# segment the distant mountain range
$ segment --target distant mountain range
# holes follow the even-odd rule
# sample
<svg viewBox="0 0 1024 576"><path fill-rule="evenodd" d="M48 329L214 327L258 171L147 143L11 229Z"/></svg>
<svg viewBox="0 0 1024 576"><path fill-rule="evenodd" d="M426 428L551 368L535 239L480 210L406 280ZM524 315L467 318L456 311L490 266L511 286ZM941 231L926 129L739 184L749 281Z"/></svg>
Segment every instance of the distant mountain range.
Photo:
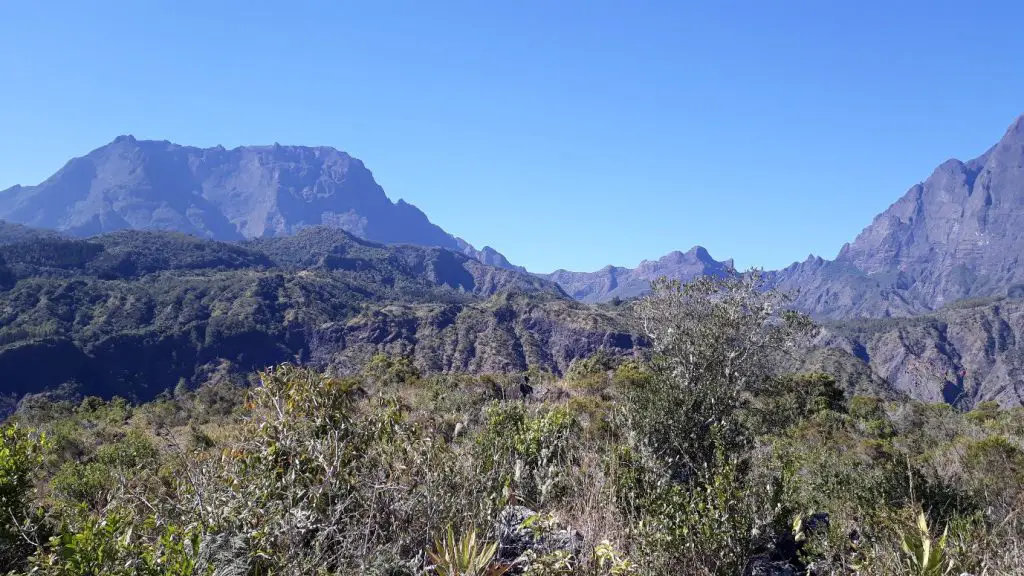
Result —
<svg viewBox="0 0 1024 576"><path fill-rule="evenodd" d="M588 307L569 298L594 303L640 296L661 276L682 280L733 272L732 260L717 261L701 246L628 268L610 266L595 272L527 273L490 248L479 250L436 226L412 204L391 201L360 161L334 149L281 146L200 149L124 137L72 161L41 185L0 191L0 219L22 224L0 223L0 371L59 383L73 368L103 388L128 391L148 382L165 387L164 373L198 380L218 361L243 369L305 353L324 365L347 366L377 349L412 354L426 370L503 370L537 365L561 372L575 358L606 345L626 351L636 345L616 306ZM990 149L971 161L948 160L881 214L832 260L817 257L765 274L769 285L795 294L795 306L825 323L814 362L841 372L848 390L885 380L897 393L969 407L990 398L1009 406L1024 402L1024 115ZM141 363L121 366L112 360L115 350L132 350ZM185 232L203 239L164 233L147 236L126 229ZM179 355L174 366L158 359L173 350ZM55 374L31 371L42 365Z"/></svg>
<svg viewBox="0 0 1024 576"><path fill-rule="evenodd" d="M392 202L361 161L330 147L274 146L200 149L161 141L144 141L122 135L110 143L70 162L38 186L17 186L0 192L0 219L83 237L124 229L176 231L214 240L237 240L293 234L304 227L325 225L337 227L374 242L441 247L466 254L490 265L515 269L503 255L488 247L481 250L433 225L420 209L401 200Z"/></svg>
<svg viewBox="0 0 1024 576"><path fill-rule="evenodd" d="M1024 293L1024 115L1011 125L999 142L979 157L969 161L949 160L940 165L927 180L918 184L872 222L852 243L843 246L835 260L812 257L781 270L765 272L770 285L796 294L796 307L820 319L903 317L929 312L964 298L991 297ZM684 254L675 252L655 261L644 261L635 269L609 266L597 272L582 273L560 270L544 276L559 283L570 295L587 302L603 302L615 297L626 298L646 293L652 280L662 275L685 281L702 274L719 275L732 268L732 260L718 262L699 246Z"/></svg>
<svg viewBox="0 0 1024 576"><path fill-rule="evenodd" d="M697 246L685 253L675 251L655 261L644 260L635 268L608 266L598 271L588 273L559 270L542 276L557 283L570 295L579 300L590 303L605 302L615 298L626 299L641 295L649 291L651 282L662 276L687 281L702 275L722 276L734 271L732 259L720 262L713 259L704 247Z"/></svg>
<svg viewBox="0 0 1024 576"><path fill-rule="evenodd" d="M0 192L0 219L81 237L123 229L178 231L220 241L286 236L311 225L333 226L374 242L440 247L463 253L486 264L523 271L489 246L479 250L435 225L418 208L401 200L392 202L361 161L333 148L278 145L204 149L124 136L73 161L38 186L19 186ZM1001 140L981 156L967 162L949 159L879 216L832 261L815 257L766 275L772 285L798 294L796 306L818 318L906 316L926 312L963 298L996 296L1024 289L1024 123L1024 115L1011 125ZM722 275L732 270L732 260L716 261L699 245L686 253L675 252L632 269L612 266L588 273L561 270L541 276L558 283L569 295L588 303L635 297L649 290L650 281L662 275L686 281L703 274Z"/></svg>

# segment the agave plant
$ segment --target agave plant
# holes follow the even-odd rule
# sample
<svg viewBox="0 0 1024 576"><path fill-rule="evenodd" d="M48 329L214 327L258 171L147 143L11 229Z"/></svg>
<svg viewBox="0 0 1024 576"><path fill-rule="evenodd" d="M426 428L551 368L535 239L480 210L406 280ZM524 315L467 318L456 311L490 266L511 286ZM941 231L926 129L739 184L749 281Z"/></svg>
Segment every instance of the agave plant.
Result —
<svg viewBox="0 0 1024 576"><path fill-rule="evenodd" d="M917 532L904 535L902 543L903 551L908 555L907 564L913 574L920 576L942 576L952 573L953 569L952 562L947 560L945 556L945 549L948 529L944 531L937 541L933 539L925 514L921 511L917 518Z"/></svg>
<svg viewBox="0 0 1024 576"><path fill-rule="evenodd" d="M428 556L433 564L433 571L439 576L501 576L505 574L511 569L510 565L492 563L498 547L497 543L486 543L478 540L476 530L471 528L456 541L453 529L449 526L444 537L435 541L434 549L428 552Z"/></svg>

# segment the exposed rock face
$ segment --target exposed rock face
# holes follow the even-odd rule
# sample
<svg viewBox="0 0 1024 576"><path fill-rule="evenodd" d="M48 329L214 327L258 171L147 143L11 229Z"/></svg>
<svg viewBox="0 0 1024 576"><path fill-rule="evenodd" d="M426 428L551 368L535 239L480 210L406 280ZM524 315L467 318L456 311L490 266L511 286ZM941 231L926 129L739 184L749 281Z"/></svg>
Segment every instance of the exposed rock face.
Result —
<svg viewBox="0 0 1024 576"><path fill-rule="evenodd" d="M536 521L538 513L523 506L508 506L500 512L494 527L498 541L497 560L513 566L514 573L523 573L528 567L530 555L539 557L558 552L567 553L572 557L578 556L583 548L583 536L577 531L570 528L543 526L529 526L527 522Z"/></svg>
<svg viewBox="0 0 1024 576"><path fill-rule="evenodd" d="M643 344L616 322L603 319L581 304L560 300L508 295L500 295L482 304L469 304L389 306L345 321L321 324L309 337L310 361L343 372L357 370L377 351L412 357L418 368L427 372L456 372L497 373L523 371L533 366L564 374L574 360L588 357L602 349L620 354L629 354Z"/></svg>
<svg viewBox="0 0 1024 576"><path fill-rule="evenodd" d="M927 180L915 186L871 223L852 243L844 246L834 261L812 258L771 275L777 287L800 291L796 306L820 318L906 316L934 309L963 298L1004 295L1024 285L1024 177L1024 116L1016 120L998 143L981 156L966 163L951 159L939 166Z"/></svg>
<svg viewBox="0 0 1024 576"><path fill-rule="evenodd" d="M505 258L490 248L479 251L430 222L418 208L401 200L393 204L361 161L330 147L262 146L200 149L159 141L138 141L130 136L120 136L111 143L70 162L39 186L16 186L0 193L0 219L59 231L76 236L87 236L121 229L172 230L218 240L234 240L292 234L305 226L332 225L372 241L442 247L472 256L488 264L512 268Z"/></svg>
<svg viewBox="0 0 1024 576"><path fill-rule="evenodd" d="M673 252L655 261L644 260L634 269L610 266L595 272L588 273L559 270L543 276L558 283L568 294L577 299L588 303L603 302L617 297L625 299L641 295L649 291L651 282L662 276L686 282L701 275L723 276L733 269L732 259L720 262L713 259L704 247L697 246L685 253Z"/></svg>
<svg viewBox="0 0 1024 576"><path fill-rule="evenodd" d="M851 321L828 325L819 344L844 350L868 363L874 372L884 378L896 390L923 401L949 403L968 408L989 399L1005 406L1024 405L1024 300L1007 298L991 302L965 302L928 315L912 318L897 318Z"/></svg>

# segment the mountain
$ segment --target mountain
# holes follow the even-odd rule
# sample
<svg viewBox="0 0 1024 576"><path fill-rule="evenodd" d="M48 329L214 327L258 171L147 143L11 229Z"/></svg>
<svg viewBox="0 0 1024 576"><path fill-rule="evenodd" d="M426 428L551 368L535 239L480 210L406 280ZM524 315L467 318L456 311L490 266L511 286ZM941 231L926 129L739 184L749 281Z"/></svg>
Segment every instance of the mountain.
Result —
<svg viewBox="0 0 1024 576"><path fill-rule="evenodd" d="M995 401L1005 406L1024 406L1024 300L1020 297L994 298L962 301L930 314L906 318L883 318L850 320L826 324L818 343L821 347L846 351L864 361L874 373L885 379L894 390L926 402L944 402L969 409L984 401Z"/></svg>
<svg viewBox="0 0 1024 576"><path fill-rule="evenodd" d="M514 268L503 256L490 248L478 249L431 223L422 211L405 201L392 202L361 161L331 147L265 146L204 149L177 145L164 141L141 141L129 136L122 136L82 157L73 159L39 186L15 186L0 193L0 219L39 228L46 228L81 237L124 229L177 231L215 240L236 240L287 235L309 226L326 225L341 228L365 239L381 243L435 246L466 254L491 265Z"/></svg>
<svg viewBox="0 0 1024 576"><path fill-rule="evenodd" d="M765 272L767 285L796 294L794 306L819 319L898 317L927 313L964 298L995 297L1024 291L1024 166L1024 115L1011 124L1000 141L979 157L969 161L949 160L940 165L929 178L911 188L906 194L881 214L832 260L811 256L782 270ZM686 253L674 252L656 261L644 261L635 269L609 266L591 274L561 270L543 276L556 282L572 296L587 303L639 296L648 290L650 281L662 275L685 281L702 274L722 275L732 268L732 261L716 262L703 248L697 247Z"/></svg>
<svg viewBox="0 0 1024 576"><path fill-rule="evenodd" d="M486 372L537 368L563 373L573 361L603 348L628 353L636 345L622 318L571 300L557 285L529 274L490 266L463 254L436 247L392 246L372 243L335 228L316 227L299 230L295 235L229 243L196 238L179 233L125 230L84 239L48 235L0 245L0 308L0 373L4 374L3 394L19 396L76 381L84 394L148 399L184 380L198 384L216 375L238 377L263 366L296 359L342 372L356 368L378 350L410 356L421 370Z"/></svg>
<svg viewBox="0 0 1024 576"><path fill-rule="evenodd" d="M723 276L733 269L733 260L728 260L720 262L713 259L704 247L696 246L684 254L678 251L672 252L655 261L644 260L635 268L608 266L598 271L589 273L560 270L542 276L557 283L570 295L579 300L590 303L603 302L615 298L626 299L638 296L649 291L651 281L663 276L684 281L690 280L701 275Z"/></svg>
<svg viewBox="0 0 1024 576"><path fill-rule="evenodd" d="M938 166L929 178L914 186L863 230L852 243L845 245L833 261L812 257L769 276L774 286L800 292L795 305L819 318L908 316L930 311L964 298L991 297L1024 290L1024 162L1024 115L1011 125L1000 141L979 157L969 161L949 160Z"/></svg>

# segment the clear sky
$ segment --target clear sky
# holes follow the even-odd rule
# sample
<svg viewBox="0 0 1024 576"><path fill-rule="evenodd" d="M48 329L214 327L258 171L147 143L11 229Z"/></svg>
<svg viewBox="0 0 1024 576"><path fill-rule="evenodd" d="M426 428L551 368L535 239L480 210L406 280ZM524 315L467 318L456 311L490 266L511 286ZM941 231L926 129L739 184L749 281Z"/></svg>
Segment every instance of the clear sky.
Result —
<svg viewBox="0 0 1024 576"><path fill-rule="evenodd" d="M0 188L42 181L66 162L123 134L200 146L280 143L335 146L363 159L392 199L404 198L422 208L435 223L479 246L490 245L534 271L596 269L606 264L629 265L701 243L718 259L734 257L738 266L780 267L813 253L831 258L881 211L948 157L970 158L986 150L1024 109L1024 2L855 0L662 2L581 0L364 1L240 0L0 0Z"/></svg>

